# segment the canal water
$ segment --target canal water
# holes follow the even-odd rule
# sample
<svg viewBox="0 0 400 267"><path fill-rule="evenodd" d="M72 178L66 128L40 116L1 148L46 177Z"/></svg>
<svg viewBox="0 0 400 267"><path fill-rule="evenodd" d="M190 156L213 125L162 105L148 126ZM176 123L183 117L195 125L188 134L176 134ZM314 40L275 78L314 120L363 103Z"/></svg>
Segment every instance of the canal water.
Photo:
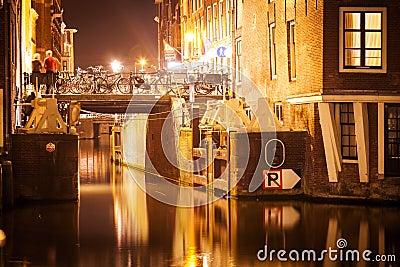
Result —
<svg viewBox="0 0 400 267"><path fill-rule="evenodd" d="M80 140L80 198L79 202L43 205L30 205L1 212L1 228L6 236L6 241L1 243L0 266L82 267L159 266L352 266L400 266L400 208L391 206L372 206L325 204L296 201L269 201L222 199L208 205L190 208L179 208L161 203L146 194L135 182L145 174L110 164L109 136L104 134L96 140ZM201 196L205 192L197 192Z"/></svg>

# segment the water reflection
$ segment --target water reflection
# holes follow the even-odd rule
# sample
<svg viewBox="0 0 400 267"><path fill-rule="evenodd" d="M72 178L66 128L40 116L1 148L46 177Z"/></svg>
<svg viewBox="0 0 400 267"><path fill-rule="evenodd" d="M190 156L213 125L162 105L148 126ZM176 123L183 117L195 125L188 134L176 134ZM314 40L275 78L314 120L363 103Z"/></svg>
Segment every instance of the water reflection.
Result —
<svg viewBox="0 0 400 267"><path fill-rule="evenodd" d="M141 172L109 164L108 143L108 136L103 136L98 141L84 140L80 143L81 191L79 203L72 203L41 206L30 206L3 213L1 219L1 225L7 236L6 246L2 248L0 266L66 266L70 267L127 266L313 266L398 266L400 242L399 207L382 207L322 204L296 201L268 201L221 199L212 204L191 208L178 208L161 203L148 196L143 190L152 187L156 187L155 180ZM393 263L340 262L327 259L317 262L280 262L275 254L263 262L258 259L257 254L261 249L291 251L314 250L318 252L330 248L337 249L337 241L341 238L345 238L347 242L346 249L371 250L374 254L389 255L396 255L397 262ZM199 198L208 198L207 192L199 191L194 195L188 196L175 191L177 200L197 202ZM135 181L141 182L142 186L138 186ZM167 193L159 188L160 193Z"/></svg>

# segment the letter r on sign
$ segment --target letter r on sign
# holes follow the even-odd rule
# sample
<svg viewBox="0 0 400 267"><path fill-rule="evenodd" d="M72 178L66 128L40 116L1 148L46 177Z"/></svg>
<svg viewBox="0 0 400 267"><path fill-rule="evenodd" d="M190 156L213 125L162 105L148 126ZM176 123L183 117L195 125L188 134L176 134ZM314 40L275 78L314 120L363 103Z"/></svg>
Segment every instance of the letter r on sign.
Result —
<svg viewBox="0 0 400 267"><path fill-rule="evenodd" d="M277 189L282 189L282 170L264 170L263 173L264 185L264 189L270 189L268 190Z"/></svg>

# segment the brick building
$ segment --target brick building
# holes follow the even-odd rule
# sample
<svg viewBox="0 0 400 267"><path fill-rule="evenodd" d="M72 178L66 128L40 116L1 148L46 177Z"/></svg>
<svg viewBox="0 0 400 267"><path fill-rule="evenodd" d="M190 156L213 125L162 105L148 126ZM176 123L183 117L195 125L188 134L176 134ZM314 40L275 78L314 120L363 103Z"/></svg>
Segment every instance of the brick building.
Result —
<svg viewBox="0 0 400 267"><path fill-rule="evenodd" d="M182 62L195 61L203 61L226 66L231 67L232 61L232 41L231 0L186 0L181 1L173 0L156 0L156 4L159 4L159 25L160 65L162 69L168 67L168 61L176 61ZM177 56L172 60L167 54L170 47L175 50ZM223 48L226 52L222 55L218 56L217 52L218 48Z"/></svg>
<svg viewBox="0 0 400 267"><path fill-rule="evenodd" d="M68 29L65 24L66 23L62 22L61 30L62 36L62 45L61 50L62 48L61 61L61 65L60 69L63 71L66 71L72 74L74 74L75 66L74 61L75 57L74 40L74 34L78 31L75 29Z"/></svg>
<svg viewBox="0 0 400 267"><path fill-rule="evenodd" d="M243 25L241 30L242 66L242 73L250 78L263 91L282 124L288 128L307 130L309 134L307 152L307 172L303 180L304 191L308 194L322 196L350 196L385 199L398 199L400 195L400 101L400 61L396 60L400 55L399 50L395 48L398 41L400 32L397 26L400 18L400 3L396 1L328 1L315 0L311 1L299 1L291 0L283 1L271 0L267 1L247 0L243 2Z"/></svg>
<svg viewBox="0 0 400 267"><path fill-rule="evenodd" d="M36 31L36 52L41 54L42 58L45 58L45 51L49 49L53 51L53 56L57 58L61 63L62 51L62 15L61 0L32 0L32 7L38 14L37 26Z"/></svg>
<svg viewBox="0 0 400 267"><path fill-rule="evenodd" d="M286 0L233 0L229 1L199 0L185 0L180 2L181 18L181 36L183 61L201 60L229 66L236 70L232 74L233 88L239 95L249 86L255 86L266 98L279 121L286 129L307 131L306 164L302 185L305 194L326 197L339 197L343 196L382 199L399 199L400 193L400 115L400 52L396 47L400 34L398 26L400 18L400 2L387 0L381 1L365 1L361 0L341 1L310 0L306 1ZM221 58L216 50L223 45L228 49L226 58ZM189 41L186 33L194 33ZM253 83L247 84L243 81L247 78Z"/></svg>
<svg viewBox="0 0 400 267"><path fill-rule="evenodd" d="M155 20L158 24L158 40L159 68L164 69L168 67L168 63L172 62L181 61L181 57L182 53L181 48L181 27L180 4L178 0L156 0L155 2L157 5L158 13Z"/></svg>
<svg viewBox="0 0 400 267"><path fill-rule="evenodd" d="M28 0L16 1L0 1L0 100L1 104L0 115L0 154L2 159L7 157L11 149L11 142L10 138L17 125L20 125L19 116L20 108L16 108L13 104L24 96L29 85L27 85L24 73L31 73L31 62L33 54L37 52L41 54L42 61L45 55L45 51L49 49L53 50L54 54L60 61L67 60L67 66L73 69L73 40L72 36L75 30L71 29L67 29L63 26L62 17L61 0L38 0L32 1Z"/></svg>
<svg viewBox="0 0 400 267"><path fill-rule="evenodd" d="M16 94L18 70L18 66L19 56L18 52L20 46L18 42L20 34L19 29L19 11L21 7L21 1L1 1L0 6L0 101L1 105L0 110L0 153L1 159L10 152L10 138L13 128L13 123L12 123L14 116L12 104Z"/></svg>

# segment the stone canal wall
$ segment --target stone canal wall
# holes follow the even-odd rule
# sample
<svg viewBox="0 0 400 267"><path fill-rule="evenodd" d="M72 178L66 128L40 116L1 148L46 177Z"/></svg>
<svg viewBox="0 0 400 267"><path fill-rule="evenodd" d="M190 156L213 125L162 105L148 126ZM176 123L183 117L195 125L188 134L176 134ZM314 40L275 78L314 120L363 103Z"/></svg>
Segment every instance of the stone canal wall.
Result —
<svg viewBox="0 0 400 267"><path fill-rule="evenodd" d="M12 145L13 149L12 160L13 173L14 177L13 181L14 195L16 201L23 200L78 200L78 193L79 184L78 174L78 135L66 134L12 134Z"/></svg>
<svg viewBox="0 0 400 267"><path fill-rule="evenodd" d="M212 182L223 190L232 189L231 194L236 196L259 197L294 195L301 195L326 199L377 200L400 201L400 179L395 177L379 177L377 169L378 161L378 135L377 104L368 104L369 130L369 146L370 150L369 163L369 182L360 182L358 166L357 162L343 161L342 168L338 175L338 181L329 181L326 157L318 104L312 103L298 107L309 115L306 125L308 130L288 131L277 132L270 136L265 132L262 139L260 133L231 133L230 163L226 164L227 147L212 147L216 155L211 167L212 171L205 165L210 159L203 153L207 153L207 146L199 148L196 139L199 132L188 127L183 128L179 127L179 121L173 121L167 115L171 108L155 106L150 116L146 116L135 122L129 122L124 129L123 135L135 139L122 142L124 151L133 161L128 160L128 164L137 163L148 171L159 174L186 186L206 185ZM271 169L266 162L265 148L267 141L274 138L278 139L275 157L269 160L275 164ZM183 163L188 164L188 160L192 160L205 168L198 170L193 166L178 166ZM300 180L287 187L283 185L290 179L298 176ZM240 135L249 140L249 144L240 144ZM253 178L258 186L249 190ZM283 155L282 146L279 142L283 144L285 152ZM212 132L212 139L217 138ZM249 149L249 156L245 153Z"/></svg>
<svg viewBox="0 0 400 267"><path fill-rule="evenodd" d="M260 196L283 195L298 195L304 193L304 182L308 174L306 171L306 153L307 132L301 131L291 131L286 132L277 132L275 137L278 141L274 143L276 147L274 158L268 158L265 154L267 143L271 138L266 134L262 137L261 133L244 133L232 136L231 139L235 139L240 138L240 135L247 135L250 142L250 159L243 174L234 191L238 196ZM282 188L283 179L286 179L285 171L281 170L291 170L302 179L293 183L293 188ZM260 186L255 191L251 192L249 190L252 178L256 181L264 180ZM235 140L232 145L233 161L244 149L240 147L235 147ZM268 185L267 172L278 174L275 181ZM267 160L271 163L272 167L267 164ZM232 167L236 168L234 161ZM290 173L291 178L294 173Z"/></svg>

